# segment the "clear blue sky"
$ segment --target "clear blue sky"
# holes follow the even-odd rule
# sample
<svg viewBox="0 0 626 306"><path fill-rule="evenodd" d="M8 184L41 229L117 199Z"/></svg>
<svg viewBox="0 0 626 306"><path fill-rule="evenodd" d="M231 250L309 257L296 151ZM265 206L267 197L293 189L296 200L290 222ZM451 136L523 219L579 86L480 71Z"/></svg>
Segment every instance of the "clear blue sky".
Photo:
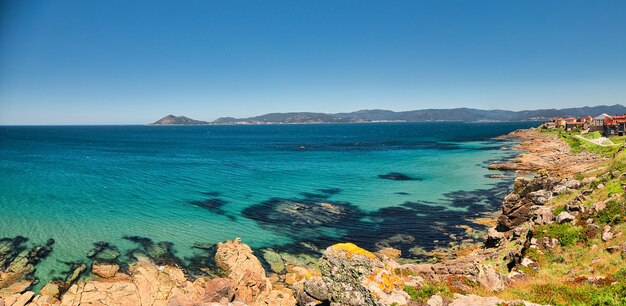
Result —
<svg viewBox="0 0 626 306"><path fill-rule="evenodd" d="M167 114L184 114L196 119L211 120L221 116L245 117L269 112L298 111L339 112L370 108L400 110L463 107L512 110L608 104L626 104L626 1L501 1L352 1L330 0L240 1L236 0L168 1L147 1L57 0L53 1L3 0L0 6L0 124L114 124L151 122Z"/></svg>

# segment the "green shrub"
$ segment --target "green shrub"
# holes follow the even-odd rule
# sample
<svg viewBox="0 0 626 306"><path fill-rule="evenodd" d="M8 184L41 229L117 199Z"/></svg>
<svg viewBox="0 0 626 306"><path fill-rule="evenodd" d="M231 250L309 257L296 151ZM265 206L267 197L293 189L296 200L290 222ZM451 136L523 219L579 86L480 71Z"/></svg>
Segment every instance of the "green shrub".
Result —
<svg viewBox="0 0 626 306"><path fill-rule="evenodd" d="M582 181L585 177L582 173L578 173L575 175L575 179L580 181L581 179Z"/></svg>
<svg viewBox="0 0 626 306"><path fill-rule="evenodd" d="M597 213L596 216L597 221L602 224L616 224L621 222L626 214L625 207L623 202L618 200L613 200L608 202L605 209Z"/></svg>
<svg viewBox="0 0 626 306"><path fill-rule="evenodd" d="M619 182L614 182L607 184L606 187L605 187L608 192L608 195L619 194L624 192L623 188L621 187L621 183Z"/></svg>

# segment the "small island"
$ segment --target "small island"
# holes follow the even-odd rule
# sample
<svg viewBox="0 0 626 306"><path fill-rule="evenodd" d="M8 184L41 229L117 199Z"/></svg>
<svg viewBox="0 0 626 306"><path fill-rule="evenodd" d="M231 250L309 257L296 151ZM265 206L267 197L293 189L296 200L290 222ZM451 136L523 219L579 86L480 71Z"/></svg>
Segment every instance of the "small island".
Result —
<svg viewBox="0 0 626 306"><path fill-rule="evenodd" d="M149 124L154 126L171 125L204 125L209 124L209 122L197 120L192 119L185 116L179 116L171 115L171 114L162 118L151 124Z"/></svg>

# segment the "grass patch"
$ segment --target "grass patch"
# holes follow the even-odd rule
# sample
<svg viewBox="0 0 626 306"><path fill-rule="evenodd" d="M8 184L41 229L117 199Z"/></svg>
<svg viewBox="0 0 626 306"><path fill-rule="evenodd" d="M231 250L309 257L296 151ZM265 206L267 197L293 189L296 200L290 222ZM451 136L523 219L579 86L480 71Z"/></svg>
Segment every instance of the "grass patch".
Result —
<svg viewBox="0 0 626 306"><path fill-rule="evenodd" d="M594 132L582 135L584 138L589 139L597 139L602 137L602 135L599 131L595 131L597 132Z"/></svg>
<svg viewBox="0 0 626 306"><path fill-rule="evenodd" d="M565 206L560 206L556 208L555 208L553 212L553 215L556 216L562 212L565 212L566 210Z"/></svg>
<svg viewBox="0 0 626 306"><path fill-rule="evenodd" d="M410 296L412 301L420 302L423 303L427 301L431 296L436 294L440 294L447 297L451 297L452 295L448 287L438 284L426 284L419 289L411 286L404 286L404 291Z"/></svg>
<svg viewBox="0 0 626 306"><path fill-rule="evenodd" d="M548 225L542 226L537 227L537 238L540 239L544 237L556 238L562 246L568 246L576 244L580 240L584 238L583 227L579 226L574 226L569 223L559 224L553 223Z"/></svg>
<svg viewBox="0 0 626 306"><path fill-rule="evenodd" d="M539 303L557 305L626 305L626 287L624 283L618 283L617 285L611 286L598 287L587 284L537 284L533 285L530 293L534 298L531 299Z"/></svg>
<svg viewBox="0 0 626 306"><path fill-rule="evenodd" d="M551 129L547 130L544 130L544 133L548 133L556 135L562 140L569 145L572 152L576 154L585 151L591 152L601 156L608 157L612 157L618 150L620 146L603 146L597 145L591 142L585 141L581 141L581 139L574 137L579 135L584 138L591 139L595 139L601 137L601 134L599 132L595 132L584 135L581 135L580 131L575 129L571 131L567 132L562 129ZM619 141L619 139L617 143L624 143L624 141Z"/></svg>

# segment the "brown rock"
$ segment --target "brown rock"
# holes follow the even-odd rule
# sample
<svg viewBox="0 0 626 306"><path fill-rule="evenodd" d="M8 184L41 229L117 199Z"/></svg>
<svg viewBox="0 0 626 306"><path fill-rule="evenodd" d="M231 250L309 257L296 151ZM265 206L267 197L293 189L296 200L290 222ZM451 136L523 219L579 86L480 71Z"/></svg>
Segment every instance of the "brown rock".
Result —
<svg viewBox="0 0 626 306"><path fill-rule="evenodd" d="M31 300L34 296L35 295L34 292L30 291L27 291L20 296L18 298L11 306L23 306L30 302Z"/></svg>
<svg viewBox="0 0 626 306"><path fill-rule="evenodd" d="M1 288L0 291L0 295L5 295L20 294L24 292L31 286L33 282L32 280L25 279L16 282L5 288Z"/></svg>
<svg viewBox="0 0 626 306"><path fill-rule="evenodd" d="M49 282L40 290L39 295L43 296L54 297L58 298L60 293L59 284L54 282Z"/></svg>
<svg viewBox="0 0 626 306"><path fill-rule="evenodd" d="M606 207L606 203L605 201L601 201L594 204L594 210L597 212L599 212L605 209Z"/></svg>
<svg viewBox="0 0 626 306"><path fill-rule="evenodd" d="M539 207L533 212L534 218L534 222L539 225L544 225L552 223L554 219L554 216L551 208L549 207Z"/></svg>
<svg viewBox="0 0 626 306"><path fill-rule="evenodd" d="M117 264L111 263L94 262L92 266L92 273L100 277L105 278L109 278L114 277L117 272L120 268Z"/></svg>
<svg viewBox="0 0 626 306"><path fill-rule="evenodd" d="M601 232L601 228L599 226L592 224L588 224L587 227L587 237L590 239L596 238L600 233Z"/></svg>
<svg viewBox="0 0 626 306"><path fill-rule="evenodd" d="M279 290L272 290L265 300L262 305L275 306L279 306L296 305L296 300L293 291L287 288Z"/></svg>
<svg viewBox="0 0 626 306"><path fill-rule="evenodd" d="M222 278L216 278L210 280L206 282L206 290L204 295L203 300L209 302L219 302L223 300L230 301L234 294L233 289L233 284L230 279Z"/></svg>
<svg viewBox="0 0 626 306"><path fill-rule="evenodd" d="M265 273L261 263L253 253L250 247L242 243L238 237L237 239L218 244L215 260L218 265L234 283L235 299L248 304L258 304L265 300L271 291L271 284Z"/></svg>
<svg viewBox="0 0 626 306"><path fill-rule="evenodd" d="M36 295L33 299L28 305L29 306L45 306L60 305L61 302L57 299L58 298L48 296Z"/></svg>

